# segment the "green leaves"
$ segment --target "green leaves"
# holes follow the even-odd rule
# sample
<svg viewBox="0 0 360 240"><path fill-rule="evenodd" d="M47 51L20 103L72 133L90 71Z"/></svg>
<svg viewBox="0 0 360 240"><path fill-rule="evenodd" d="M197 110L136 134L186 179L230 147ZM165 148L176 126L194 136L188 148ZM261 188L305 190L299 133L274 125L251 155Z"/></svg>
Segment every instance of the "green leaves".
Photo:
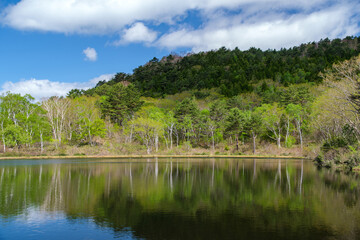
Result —
<svg viewBox="0 0 360 240"><path fill-rule="evenodd" d="M30 142L30 138L28 134L23 130L23 128L18 125L17 126L13 125L9 125L2 131L1 132L4 137L6 143L8 147L13 147L17 146L19 147L22 145Z"/></svg>
<svg viewBox="0 0 360 240"><path fill-rule="evenodd" d="M157 151L158 149L159 138L164 134L165 123L164 122L164 116L165 116L161 110L155 107L148 108L144 108L138 113L138 117L130 122L131 126L133 126L134 130L140 141L145 145L147 149L147 153L150 154L153 148Z"/></svg>
<svg viewBox="0 0 360 240"><path fill-rule="evenodd" d="M237 108L232 108L229 113L225 121L225 127L226 125L225 131L229 134L234 135L238 135L244 130L246 122L246 117L243 111L242 111Z"/></svg>
<svg viewBox="0 0 360 240"><path fill-rule="evenodd" d="M286 113L289 114L289 115L291 119L295 119L299 121L301 120L304 114L304 110L303 109L300 105L294 104L290 104L288 105L287 105L286 109Z"/></svg>
<svg viewBox="0 0 360 240"><path fill-rule="evenodd" d="M288 49L274 50L268 50L264 51L254 48L244 51L238 49L230 50L225 48L221 48L215 51L203 52L186 56L170 55L158 61L151 60L147 63L135 69L133 74L128 77L142 92L144 96L161 97L167 94L175 94L184 91L216 88L220 90L221 94L227 97L235 96L241 93L252 92L253 86L261 81L271 79L273 84L281 84L286 87L292 84L297 84L313 82L316 83L322 82L319 73L330 67L333 63L344 60L359 54L360 49L355 47L360 38L354 37L343 42L339 39L327 42L322 40L318 43L310 43ZM274 95L269 91L263 90L265 96ZM272 99L267 97L267 101Z"/></svg>
<svg viewBox="0 0 360 240"><path fill-rule="evenodd" d="M260 107L256 110L260 113L262 117L264 126L266 127L269 132L269 137L277 141L278 148L282 147L281 146L281 134L282 126L281 121L282 117L285 112L283 108L279 107L277 103L271 105L269 104L265 104Z"/></svg>
<svg viewBox="0 0 360 240"><path fill-rule="evenodd" d="M297 85L292 85L288 88L283 90L280 95L280 100L281 104L285 106L289 104L301 104L299 105L304 106L308 103L313 101L314 97L310 92L308 87L307 86Z"/></svg>
<svg viewBox="0 0 360 240"><path fill-rule="evenodd" d="M20 147L25 144L29 144L38 140L39 132L38 124L44 120L43 112L38 105L31 102L35 99L28 94L22 96L19 94L15 94L8 92L0 97L0 119L2 140L4 147L5 152L6 150L6 146L11 147Z"/></svg>
<svg viewBox="0 0 360 240"><path fill-rule="evenodd" d="M188 116L191 120L196 122L200 114L200 111L198 106L194 98L186 98L176 106L175 111L175 118L177 118L179 122L185 121L184 120L185 116Z"/></svg>
<svg viewBox="0 0 360 240"><path fill-rule="evenodd" d="M133 85L125 86L121 83L118 83L112 86L104 85L99 88L99 92L102 96L99 102L101 111L103 118L109 117L112 122L117 124L122 125L123 121L131 118L137 110L139 110L143 103L140 99L140 94L137 90Z"/></svg>

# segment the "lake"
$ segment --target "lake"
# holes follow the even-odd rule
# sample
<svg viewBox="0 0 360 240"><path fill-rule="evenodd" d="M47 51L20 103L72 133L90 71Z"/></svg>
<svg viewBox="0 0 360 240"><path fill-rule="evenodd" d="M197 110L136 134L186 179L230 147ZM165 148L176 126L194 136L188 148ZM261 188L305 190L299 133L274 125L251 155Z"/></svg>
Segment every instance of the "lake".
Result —
<svg viewBox="0 0 360 240"><path fill-rule="evenodd" d="M245 159L197 158L149 159L136 159L8 160L0 161L0 239L176 239L357 239L360 233L360 191L359 178L356 174L348 175L327 170L318 170L310 160L286 159Z"/></svg>

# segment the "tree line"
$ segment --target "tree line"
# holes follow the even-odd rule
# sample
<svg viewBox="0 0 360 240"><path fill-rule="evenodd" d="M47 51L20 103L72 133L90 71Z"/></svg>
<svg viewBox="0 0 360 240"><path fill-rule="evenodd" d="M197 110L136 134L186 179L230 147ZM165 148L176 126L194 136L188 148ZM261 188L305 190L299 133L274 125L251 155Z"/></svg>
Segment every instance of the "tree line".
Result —
<svg viewBox="0 0 360 240"><path fill-rule="evenodd" d="M9 92L0 96L1 134L4 153L9 148L40 147L42 153L44 146L44 142L50 143L57 148L63 144L76 145L93 145L100 144L98 140L102 138L115 140L115 134L120 142L128 144L142 144L148 153L158 152L160 148L169 150L179 146L208 148L214 150L219 143L227 142L239 152L239 146L250 141L255 154L257 139L274 142L279 147L290 147L296 143L303 147L303 135L307 133L311 109L312 98L307 86L291 86L281 93L282 102L244 104L243 96L228 98L221 97L210 102L206 108L200 109L198 101L194 96L185 98L177 103L174 108L160 107L153 103L153 99L144 99L133 85L126 86L122 83L118 83L112 86L105 85L96 90L102 93L102 96L83 96L60 98L62 97L52 97L39 103L32 103L33 98L29 95L23 96ZM297 93L309 98L296 99ZM288 99L289 92L292 97Z"/></svg>
<svg viewBox="0 0 360 240"><path fill-rule="evenodd" d="M285 87L293 84L310 83L318 83L322 81L319 73L330 67L335 63L350 59L360 53L360 44L359 37L346 37L348 38L330 40L327 38L320 41L306 44L287 49L273 50L268 50L264 51L256 48L251 48L243 52L237 48L230 50L224 47L216 50L180 56L175 53L161 59L154 58L145 64L134 69L132 74L118 73L110 82L100 81L97 86L104 84L112 85L116 83L125 81L133 83L141 92L142 95L153 97L162 97L169 94L175 94L182 91L218 88L221 94L227 97L231 97L243 93L254 91L254 86L266 79L270 79L275 82ZM92 95L95 89L91 89L85 92L88 95Z"/></svg>
<svg viewBox="0 0 360 240"><path fill-rule="evenodd" d="M285 85L273 79L262 80L252 86L252 92L237 91L237 95L229 97L219 88L207 88L185 91L178 90L176 94L159 97L150 97L133 81L127 81L128 76L119 73L107 83L100 81L95 88L86 91L75 89L71 90L66 97L51 97L38 103L28 94L23 96L8 92L0 96L0 119L2 151L18 149L25 151L37 148L42 154L50 149L60 149L66 146L96 146L107 148L115 142L117 146L137 146L131 151L136 152L143 151L148 153L167 152L171 153L175 149L181 149L185 152L191 152L192 148L205 149L214 153L240 153L244 151L256 154L260 144L273 144L280 148L297 148L302 152L318 151L315 146L321 146L321 152L317 159L319 165L330 165L335 162L347 162L352 168L360 162L357 156L358 143L360 139L359 64L359 56L335 64L318 75L322 80L317 83L308 82ZM350 38L353 42L358 38Z"/></svg>
<svg viewBox="0 0 360 240"><path fill-rule="evenodd" d="M58 147L64 144L80 145L85 144L93 145L97 144L96 138L110 138L119 133L123 142L132 144L139 143L144 145L148 153L157 152L160 146L169 149L181 145L210 148L214 150L216 145L226 139L233 143L239 151L239 144L251 138L254 154L256 149L256 138L260 136L266 138L273 139L280 148L282 140L286 146L291 146L294 141L294 137L298 137L302 146L302 132L304 121L306 117L306 106L300 103L277 104L262 104L256 107L250 108L243 106L240 98L220 98L211 102L208 108L200 109L195 97L189 97L178 102L174 108L161 108L150 102L142 100L140 93L133 85L125 86L120 82L111 87L106 85L98 90L103 96L54 97L44 100L40 103L33 103L33 98L29 95L21 95L8 92L0 97L0 110L1 139L4 153L7 148L38 146L43 152L44 142L51 142L54 146ZM295 87L296 91L303 88ZM286 128L286 135L282 132Z"/></svg>

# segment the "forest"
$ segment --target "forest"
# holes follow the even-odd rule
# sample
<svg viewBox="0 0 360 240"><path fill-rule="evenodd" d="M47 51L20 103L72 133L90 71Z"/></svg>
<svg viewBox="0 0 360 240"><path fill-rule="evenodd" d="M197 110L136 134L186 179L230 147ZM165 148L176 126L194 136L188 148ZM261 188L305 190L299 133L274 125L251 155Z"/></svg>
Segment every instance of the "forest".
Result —
<svg viewBox="0 0 360 240"><path fill-rule="evenodd" d="M319 166L330 167L340 165L349 170L356 169L360 162L360 55L360 37L348 37L344 39L323 40L287 49L265 51L254 48L244 51L238 49L230 50L225 48L183 56L172 54L159 60L155 58L135 69L132 74L118 73L111 81L101 81L93 88L85 90L73 89L64 97L54 96L36 103L32 96L7 92L0 97L0 124L1 156L38 155L116 155L139 154L163 154L236 155L249 154L272 156L279 155L302 156L314 158Z"/></svg>

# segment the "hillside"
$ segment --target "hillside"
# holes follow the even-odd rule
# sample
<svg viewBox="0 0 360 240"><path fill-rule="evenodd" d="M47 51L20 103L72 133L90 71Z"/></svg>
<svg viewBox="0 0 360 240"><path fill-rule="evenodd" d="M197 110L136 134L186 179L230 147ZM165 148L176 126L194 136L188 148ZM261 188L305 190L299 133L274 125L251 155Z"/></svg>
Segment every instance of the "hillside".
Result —
<svg viewBox="0 0 360 240"><path fill-rule="evenodd" d="M245 51L241 51L237 48L231 50L224 48L217 50L181 56L174 54L170 55L159 60L155 58L133 70L133 74L118 73L112 80L107 83L104 81L99 82L95 88L105 84L112 85L115 83L124 81L133 83L141 92L143 96L160 97L170 94L174 94L188 90L196 90L217 88L220 94L229 97L243 93L253 91L255 86L262 82L262 80L269 80L286 87L292 84L308 83L309 82L318 83L322 81L318 74L335 63L348 59L360 53L360 37L348 37L344 39L336 39L332 40L326 39L316 42L304 44L290 49L272 50L263 51L259 49L253 48ZM89 95L93 95L95 89L91 89L86 92Z"/></svg>

